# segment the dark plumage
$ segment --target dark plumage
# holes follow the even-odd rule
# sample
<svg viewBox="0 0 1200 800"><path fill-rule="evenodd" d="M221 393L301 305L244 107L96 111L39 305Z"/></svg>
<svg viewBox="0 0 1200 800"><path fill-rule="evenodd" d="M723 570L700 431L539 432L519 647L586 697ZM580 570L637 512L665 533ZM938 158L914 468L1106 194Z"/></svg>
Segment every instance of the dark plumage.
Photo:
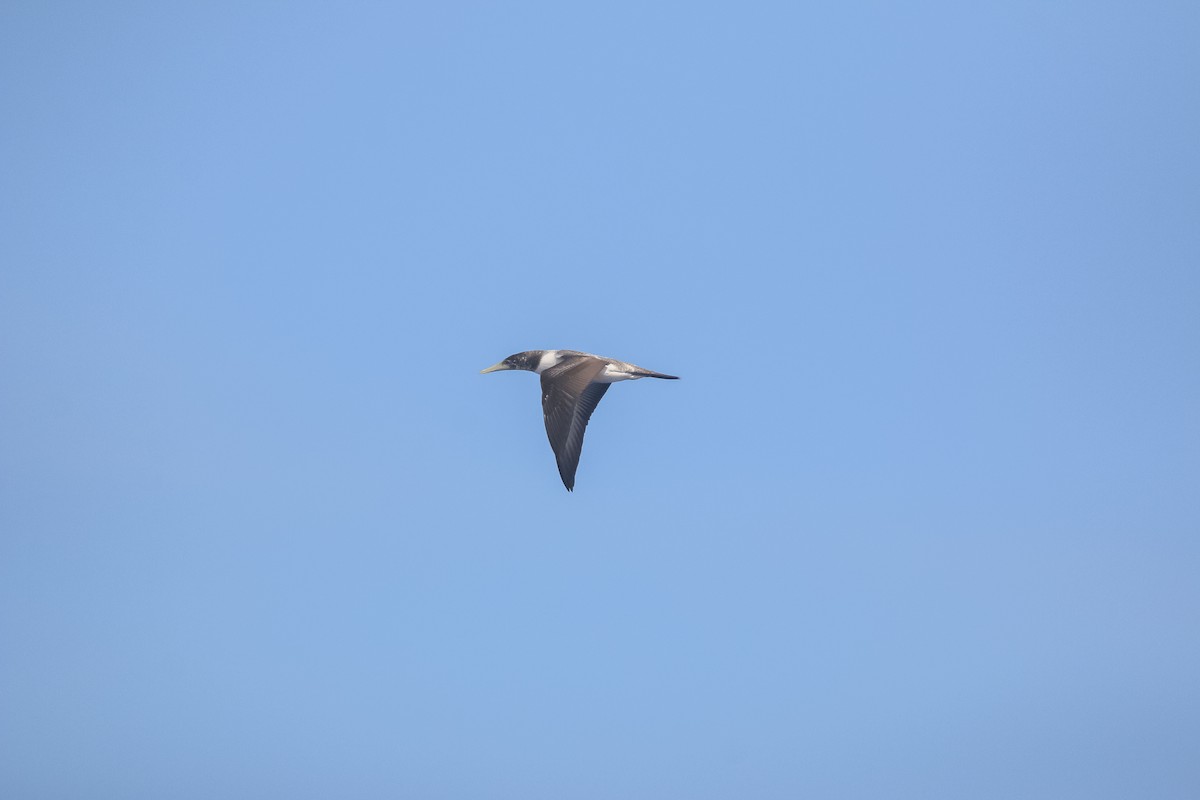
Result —
<svg viewBox="0 0 1200 800"><path fill-rule="evenodd" d="M568 492L573 490L586 427L594 410L613 382L651 377L674 380L678 377L648 370L626 362L572 350L534 350L515 354L481 372L486 373L503 370L524 370L539 373L541 378L544 419L548 438L555 455L560 475Z"/></svg>

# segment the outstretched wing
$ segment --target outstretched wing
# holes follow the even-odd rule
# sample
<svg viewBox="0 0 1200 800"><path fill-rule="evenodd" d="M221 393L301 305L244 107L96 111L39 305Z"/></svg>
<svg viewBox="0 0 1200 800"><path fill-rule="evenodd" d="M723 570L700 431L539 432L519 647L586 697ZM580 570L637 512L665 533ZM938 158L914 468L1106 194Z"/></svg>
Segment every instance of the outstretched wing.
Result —
<svg viewBox="0 0 1200 800"><path fill-rule="evenodd" d="M543 411L548 438L555 454L561 478L568 491L573 490L575 475L580 457L585 430L591 415L610 384L592 382L604 370L604 363L594 359L580 359L566 362L543 372L541 376Z"/></svg>

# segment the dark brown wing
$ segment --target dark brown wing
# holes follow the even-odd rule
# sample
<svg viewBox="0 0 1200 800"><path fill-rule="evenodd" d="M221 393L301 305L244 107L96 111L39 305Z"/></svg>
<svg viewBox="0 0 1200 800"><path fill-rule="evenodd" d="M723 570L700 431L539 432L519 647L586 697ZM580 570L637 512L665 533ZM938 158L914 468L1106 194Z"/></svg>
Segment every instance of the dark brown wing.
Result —
<svg viewBox="0 0 1200 800"><path fill-rule="evenodd" d="M561 478L568 491L573 490L576 472L581 452L585 429L592 413L611 384L592 382L604 370L604 362L589 358L570 361L547 370L541 376L543 410L547 434L556 458Z"/></svg>

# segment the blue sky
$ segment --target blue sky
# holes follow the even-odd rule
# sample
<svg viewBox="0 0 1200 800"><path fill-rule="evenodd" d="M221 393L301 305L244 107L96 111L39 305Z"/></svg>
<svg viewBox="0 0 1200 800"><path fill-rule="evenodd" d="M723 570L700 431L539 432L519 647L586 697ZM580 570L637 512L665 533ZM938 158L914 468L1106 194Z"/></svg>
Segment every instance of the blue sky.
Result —
<svg viewBox="0 0 1200 800"><path fill-rule="evenodd" d="M0 13L0 790L5 797L838 798L1196 798L1200 786L1200 256L1200 14L1192 3L1007 3L965 4L8 3ZM534 376L477 372L514 351L555 346L608 354L684 378L618 384L595 412L573 495L564 491L545 440Z"/></svg>

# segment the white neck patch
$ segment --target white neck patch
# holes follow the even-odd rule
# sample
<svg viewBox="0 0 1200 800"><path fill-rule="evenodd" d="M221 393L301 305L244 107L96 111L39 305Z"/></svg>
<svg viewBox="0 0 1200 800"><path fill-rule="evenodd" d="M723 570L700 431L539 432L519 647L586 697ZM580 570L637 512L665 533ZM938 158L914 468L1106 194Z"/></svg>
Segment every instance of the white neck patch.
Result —
<svg viewBox="0 0 1200 800"><path fill-rule="evenodd" d="M550 350L544 352L541 356L535 371L540 374L554 366L558 363L560 359L557 350Z"/></svg>

